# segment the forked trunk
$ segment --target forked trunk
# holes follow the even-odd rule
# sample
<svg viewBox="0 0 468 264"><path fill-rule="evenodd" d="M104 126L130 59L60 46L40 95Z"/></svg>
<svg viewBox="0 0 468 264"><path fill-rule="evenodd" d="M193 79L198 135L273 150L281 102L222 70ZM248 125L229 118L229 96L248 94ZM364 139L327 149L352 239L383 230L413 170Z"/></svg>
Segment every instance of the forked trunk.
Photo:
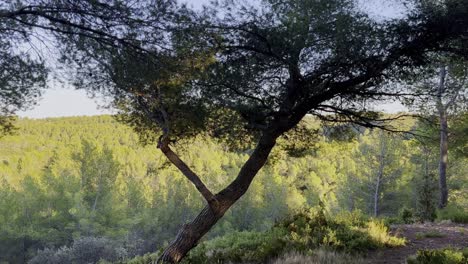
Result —
<svg viewBox="0 0 468 264"><path fill-rule="evenodd" d="M224 214L239 198L243 196L248 189L253 179L259 170L263 167L267 160L268 156L275 144L277 136L267 135L263 135L260 140L256 148L250 157L244 165L236 178L231 184L219 193L215 195L217 201L206 205L197 217L189 223L184 225L179 232L175 240L168 246L160 257L157 263L177 263L181 261L192 248L196 246L199 240L216 224L218 220L222 218Z"/></svg>

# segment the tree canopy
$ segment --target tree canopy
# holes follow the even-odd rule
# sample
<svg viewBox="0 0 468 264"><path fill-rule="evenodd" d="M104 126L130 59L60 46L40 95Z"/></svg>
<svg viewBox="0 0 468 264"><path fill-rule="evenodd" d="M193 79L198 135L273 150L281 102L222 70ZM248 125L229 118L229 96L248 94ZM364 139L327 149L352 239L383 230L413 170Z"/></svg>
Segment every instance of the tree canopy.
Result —
<svg viewBox="0 0 468 264"><path fill-rule="evenodd" d="M144 138L155 139L164 155L192 182L207 201L207 205L193 221L186 225L161 257L161 261L178 262L248 189L257 173L264 165L278 138L296 126L308 113L332 121L349 121L368 126L379 126L379 117L370 111L368 103L403 95L403 91L396 86L384 85L394 80L413 74L415 70L429 63L431 53L445 52L466 57L468 36L468 2L460 0L432 1L410 1L413 7L406 17L385 21L374 21L351 0L300 0L286 1L266 0L253 4L237 1L215 2L198 12L171 0L147 1L43 1L20 2L1 12L3 18L50 32L55 35L63 63L73 69L70 76L77 87L108 95L113 99L112 104L121 111L121 119L135 128ZM257 145L235 179L215 195L170 147L174 140L214 128L240 124L242 133L255 136ZM231 132L225 129L217 132Z"/></svg>

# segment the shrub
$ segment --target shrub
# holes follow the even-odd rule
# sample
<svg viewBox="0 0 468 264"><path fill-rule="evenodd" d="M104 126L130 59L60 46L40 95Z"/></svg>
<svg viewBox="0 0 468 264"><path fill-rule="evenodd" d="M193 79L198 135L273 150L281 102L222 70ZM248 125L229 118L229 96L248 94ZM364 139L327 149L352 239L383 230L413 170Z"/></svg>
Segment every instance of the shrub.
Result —
<svg viewBox="0 0 468 264"><path fill-rule="evenodd" d="M437 211L437 219L438 221L445 220L449 220L456 223L462 223L467 224L468 222L468 212L466 209L453 205L449 205L445 208Z"/></svg>
<svg viewBox="0 0 468 264"><path fill-rule="evenodd" d="M369 220L359 212L340 213L336 218L328 217L322 207L318 207L301 211L276 224L273 228L265 232L235 232L203 242L193 249L185 259L183 263L266 263L286 252L292 251L310 255L309 257L297 256L298 259L305 258L314 260L328 257L334 254L323 253L320 249L314 256L314 251L321 248L329 251L360 252L381 247L390 247L404 245L404 239L394 237L389 234L388 227L380 220ZM141 256L125 263L140 264ZM344 253L336 257L348 256ZM149 257L147 263L154 259Z"/></svg>
<svg viewBox="0 0 468 264"><path fill-rule="evenodd" d="M191 251L183 263L217 263L240 262L247 262L262 263L267 261L272 258L277 256L282 253L286 245L283 239L282 239L285 235L284 229L274 228L272 230L265 232L250 232L246 231L230 233L230 234L207 241L203 243Z"/></svg>
<svg viewBox="0 0 468 264"><path fill-rule="evenodd" d="M155 263L157 260L159 256L159 252L157 253L149 253L142 256L138 256L126 261L118 262L120 264L142 264Z"/></svg>
<svg viewBox="0 0 468 264"><path fill-rule="evenodd" d="M76 260L80 260L84 263L96 263L101 259L111 261L115 261L120 260L126 257L127 253L125 249L108 239L104 238L89 237L85 237L74 241L72 248L73 253Z"/></svg>
<svg viewBox="0 0 468 264"><path fill-rule="evenodd" d="M122 260L127 257L127 253L125 249L108 239L104 238L89 237L86 237L75 240L71 247L63 247L56 250L46 249L38 252L36 256L28 262L31 264L79 263L96 263L101 260L110 261L115 261Z"/></svg>
<svg viewBox="0 0 468 264"><path fill-rule="evenodd" d="M371 238L378 247L396 247L405 245L405 240L404 238L400 238L393 236L390 235L388 228L384 223L382 220L373 220L369 222L368 223L367 232Z"/></svg>
<svg viewBox="0 0 468 264"><path fill-rule="evenodd" d="M419 250L416 255L409 257L407 261L408 264L468 264L468 248L463 249L465 250L449 249L427 250Z"/></svg>
<svg viewBox="0 0 468 264"><path fill-rule="evenodd" d="M425 233L420 232L416 233L416 237L417 239L430 238L440 238L445 236L445 235L435 230L434 231L424 232Z"/></svg>
<svg viewBox="0 0 468 264"><path fill-rule="evenodd" d="M333 219L335 222L349 226L361 227L365 227L367 222L369 221L369 218L359 210L355 210L351 211L343 211L334 216Z"/></svg>
<svg viewBox="0 0 468 264"><path fill-rule="evenodd" d="M310 209L295 215L281 224L288 230L288 241L292 244L292 248L302 251L323 246L337 250L343 250L349 252L360 252L381 247L392 246L390 247L404 245L405 241L404 239L391 236L388 231L388 227L381 221L375 220L368 220L362 216L351 217L347 218L343 217L332 218L323 216L325 215L318 209Z"/></svg>
<svg viewBox="0 0 468 264"><path fill-rule="evenodd" d="M68 263L72 263L73 258L69 248L65 247L63 247L56 250L51 249L47 248L38 252L35 257L31 259L28 263L31 264L55 264Z"/></svg>
<svg viewBox="0 0 468 264"><path fill-rule="evenodd" d="M413 211L410 209L406 207L403 207L399 212L399 214L398 215L402 222L406 224L411 224L415 222L414 219Z"/></svg>

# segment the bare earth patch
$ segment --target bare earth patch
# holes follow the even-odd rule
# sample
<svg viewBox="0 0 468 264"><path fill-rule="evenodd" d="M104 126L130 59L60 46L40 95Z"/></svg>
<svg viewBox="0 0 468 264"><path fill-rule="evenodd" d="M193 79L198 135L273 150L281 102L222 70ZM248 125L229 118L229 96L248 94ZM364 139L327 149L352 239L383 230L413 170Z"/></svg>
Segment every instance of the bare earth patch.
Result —
<svg viewBox="0 0 468 264"><path fill-rule="evenodd" d="M425 224L398 225L392 226L391 233L400 237L405 237L407 241L406 246L397 248L383 249L377 250L369 253L367 257L368 263L396 263L394 264L406 263L407 257L416 253L420 249L437 249L450 247L457 248L461 248L468 247L468 224L441 223L429 223Z"/></svg>

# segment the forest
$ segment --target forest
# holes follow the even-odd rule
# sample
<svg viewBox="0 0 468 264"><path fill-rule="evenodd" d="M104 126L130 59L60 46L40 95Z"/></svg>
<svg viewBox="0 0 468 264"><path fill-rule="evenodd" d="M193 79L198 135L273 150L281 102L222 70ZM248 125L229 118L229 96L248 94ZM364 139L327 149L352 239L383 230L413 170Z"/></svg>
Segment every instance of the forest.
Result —
<svg viewBox="0 0 468 264"><path fill-rule="evenodd" d="M153 145L142 145L137 134L110 116L22 119L17 121L17 134L0 139L0 178L2 182L0 190L1 262L9 263L67 263L66 257L53 261L51 255L60 255L56 251L81 242L82 260L75 263L92 263L100 260L121 261L157 251L174 236L182 223L192 218L203 205L199 194ZM409 131L425 131L425 137L348 125L322 123L310 117L305 120L313 136L303 143L303 151L290 152L286 142L281 142L247 193L209 234L207 239L228 237L240 232L266 232L282 220L307 208L322 206L327 215L336 217L345 212L384 219L389 223L449 220L462 223L468 223L468 165L466 153L467 114L453 116L449 160L452 165L448 167L449 206L442 210L436 210L438 201L438 129L432 124L412 118L401 121L400 127L406 126ZM219 189L233 178L248 155L248 151L232 151L221 141L205 135L200 135L177 144L177 148L191 167L214 189ZM86 254L92 248L100 249Z"/></svg>
<svg viewBox="0 0 468 264"><path fill-rule="evenodd" d="M217 0L204 2L175 0L0 0L0 263L126 263L130 264L219 263L461 263L468 263L467 189L468 61L468 0L251 0ZM65 105L41 119L18 118L19 112L34 108L46 91L66 86L102 100L100 107L110 110L111 116L49 118L72 106ZM395 106L405 109L396 114Z"/></svg>

